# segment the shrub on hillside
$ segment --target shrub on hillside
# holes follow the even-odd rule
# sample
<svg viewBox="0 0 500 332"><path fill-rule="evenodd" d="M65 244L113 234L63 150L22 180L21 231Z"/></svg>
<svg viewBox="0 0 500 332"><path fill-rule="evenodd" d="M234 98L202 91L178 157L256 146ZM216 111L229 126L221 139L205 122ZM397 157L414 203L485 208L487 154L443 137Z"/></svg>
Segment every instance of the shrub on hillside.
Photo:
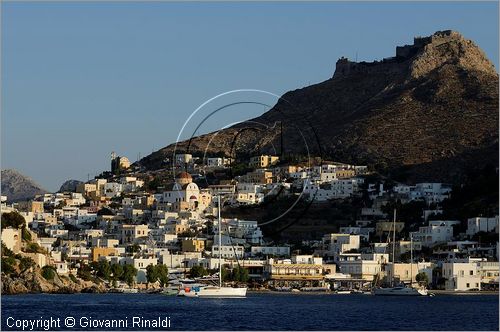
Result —
<svg viewBox="0 0 500 332"><path fill-rule="evenodd" d="M47 280L52 280L54 279L56 275L56 271L55 271L54 267L45 265L47 266L44 266L41 271L43 277Z"/></svg>

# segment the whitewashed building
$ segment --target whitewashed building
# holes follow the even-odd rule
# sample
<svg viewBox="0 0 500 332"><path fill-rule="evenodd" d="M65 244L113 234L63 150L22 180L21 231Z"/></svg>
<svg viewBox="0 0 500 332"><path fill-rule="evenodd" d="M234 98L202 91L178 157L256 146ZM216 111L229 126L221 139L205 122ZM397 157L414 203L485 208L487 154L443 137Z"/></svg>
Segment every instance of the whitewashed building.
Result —
<svg viewBox="0 0 500 332"><path fill-rule="evenodd" d="M481 217L469 218L467 222L467 229L466 234L471 236L481 231L486 232L491 232L493 231L498 233L499 225L499 215L489 218L485 217Z"/></svg>
<svg viewBox="0 0 500 332"><path fill-rule="evenodd" d="M241 204L247 204L249 205L262 203L264 200L263 186L259 184L245 183L238 183L237 186L236 201Z"/></svg>
<svg viewBox="0 0 500 332"><path fill-rule="evenodd" d="M457 225L461 223L458 221L448 221L437 220L433 221L429 221L428 226L419 227L419 232L413 232L412 234L414 241L419 242L425 246L431 246L436 244L450 241L453 237L453 225Z"/></svg>
<svg viewBox="0 0 500 332"><path fill-rule="evenodd" d="M270 255L268 256L285 257L289 257L290 255L290 247L288 246L252 246L250 252L252 256L262 255L263 256Z"/></svg>
<svg viewBox="0 0 500 332"><path fill-rule="evenodd" d="M221 256L222 258L233 259L237 257L239 258L243 258L244 254L244 247L239 245L222 245L220 250ZM219 246L217 245L213 245L212 248L212 257L219 257Z"/></svg>
<svg viewBox="0 0 500 332"><path fill-rule="evenodd" d="M339 255L354 249L356 250L360 248L360 235L333 233L324 235L322 240L324 248L329 256L332 256L334 261L337 262L339 261Z"/></svg>
<svg viewBox="0 0 500 332"><path fill-rule="evenodd" d="M461 291L465 291L474 289L481 290L481 277L478 271L478 264L474 260L469 262L447 262L443 263L442 268L442 276L446 279L445 284L445 290Z"/></svg>

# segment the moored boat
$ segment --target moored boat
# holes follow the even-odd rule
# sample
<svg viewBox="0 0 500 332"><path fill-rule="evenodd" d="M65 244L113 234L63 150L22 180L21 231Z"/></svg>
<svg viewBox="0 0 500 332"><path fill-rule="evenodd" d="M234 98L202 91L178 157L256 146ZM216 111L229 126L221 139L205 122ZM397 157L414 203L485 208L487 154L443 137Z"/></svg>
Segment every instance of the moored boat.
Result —
<svg viewBox="0 0 500 332"><path fill-rule="evenodd" d="M386 287L374 288L372 292L373 295L384 296L427 296L428 294L427 290L422 288L423 289L414 288L412 287L413 283L413 270L412 272L413 264L413 240L411 234L410 237L410 288L405 285L399 286L394 287L394 276L392 276L391 283L391 287ZM393 250L392 254L393 260L393 265L395 260L395 249L396 217L396 209L394 209L393 228L393 241L392 239L393 246Z"/></svg>
<svg viewBox="0 0 500 332"><path fill-rule="evenodd" d="M218 286L200 285L185 287L180 289L178 293L179 296L191 297L214 298L242 298L246 297L247 287L226 287L222 286L222 256L220 248L221 248L221 198L219 195L218 200L218 235L219 261Z"/></svg>
<svg viewBox="0 0 500 332"><path fill-rule="evenodd" d="M375 288L373 291L374 296L375 295L398 296L424 296L428 295L428 294L427 290L423 289L419 289L411 287L402 286L400 287Z"/></svg>
<svg viewBox="0 0 500 332"><path fill-rule="evenodd" d="M192 297L218 298L242 298L246 297L247 289L243 287L237 288L216 286L205 285L199 286L187 287L179 291L179 296Z"/></svg>
<svg viewBox="0 0 500 332"><path fill-rule="evenodd" d="M113 288L108 291L110 293L137 293L139 292L138 289L134 288L129 288L121 287L119 288Z"/></svg>
<svg viewBox="0 0 500 332"><path fill-rule="evenodd" d="M317 287L304 287L300 288L301 291L308 292L329 292L330 290L330 288L326 286L319 286Z"/></svg>

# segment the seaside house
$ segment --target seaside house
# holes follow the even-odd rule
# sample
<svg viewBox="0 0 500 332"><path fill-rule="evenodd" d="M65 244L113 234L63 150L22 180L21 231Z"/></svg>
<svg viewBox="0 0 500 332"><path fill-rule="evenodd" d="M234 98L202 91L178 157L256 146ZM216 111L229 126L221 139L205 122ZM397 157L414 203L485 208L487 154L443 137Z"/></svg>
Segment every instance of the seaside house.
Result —
<svg viewBox="0 0 500 332"><path fill-rule="evenodd" d="M446 279L445 284L445 289L448 290L458 291L477 290L481 290L481 277L478 271L478 266L477 261L469 260L465 262L447 262L443 263L442 268L442 276Z"/></svg>

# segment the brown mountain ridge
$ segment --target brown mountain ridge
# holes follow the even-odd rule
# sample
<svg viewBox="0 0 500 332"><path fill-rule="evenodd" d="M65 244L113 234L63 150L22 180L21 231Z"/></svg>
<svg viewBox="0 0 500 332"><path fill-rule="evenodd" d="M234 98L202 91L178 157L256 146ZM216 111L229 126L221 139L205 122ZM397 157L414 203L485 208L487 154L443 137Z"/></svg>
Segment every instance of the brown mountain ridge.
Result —
<svg viewBox="0 0 500 332"><path fill-rule="evenodd" d="M394 57L372 62L353 62L345 58L338 59L333 77L320 83L285 93L271 110L248 123L242 123L219 132L207 148L207 144L214 134L206 134L178 143L177 150L195 154L205 152L240 156L271 152L285 155L310 153L328 159L359 164L367 164L385 172L405 173L408 181L441 181L454 182L467 172L488 164L498 166L498 73L480 48L456 31L439 31L428 37L416 37L412 45L398 46ZM148 169L164 168L163 160L172 156L175 143L142 158L138 163ZM263 131L248 130L257 122L267 124L275 129Z"/></svg>

